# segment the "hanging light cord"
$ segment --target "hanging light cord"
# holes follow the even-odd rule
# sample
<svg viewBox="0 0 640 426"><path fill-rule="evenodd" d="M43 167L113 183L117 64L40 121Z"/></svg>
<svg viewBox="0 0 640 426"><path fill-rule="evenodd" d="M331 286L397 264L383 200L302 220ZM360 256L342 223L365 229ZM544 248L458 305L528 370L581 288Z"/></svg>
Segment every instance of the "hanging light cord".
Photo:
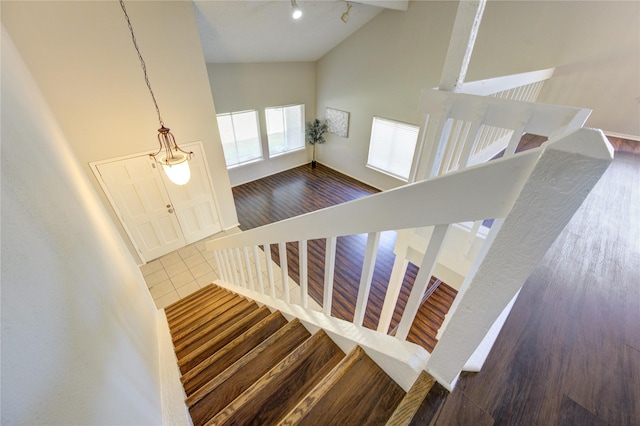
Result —
<svg viewBox="0 0 640 426"><path fill-rule="evenodd" d="M150 84L145 62L142 56L136 40L131 22L127 13L125 5L123 0L120 0L119 2L124 13L127 24L130 31L132 40L136 51L144 74L144 78L149 91L154 103L155 107L161 127L164 128L164 123L162 119L158 105Z"/></svg>

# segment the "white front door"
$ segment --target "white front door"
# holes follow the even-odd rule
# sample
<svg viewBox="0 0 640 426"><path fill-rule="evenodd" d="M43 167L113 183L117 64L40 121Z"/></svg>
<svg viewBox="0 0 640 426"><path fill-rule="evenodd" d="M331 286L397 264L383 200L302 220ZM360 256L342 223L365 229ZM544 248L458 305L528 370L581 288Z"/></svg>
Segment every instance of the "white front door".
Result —
<svg viewBox="0 0 640 426"><path fill-rule="evenodd" d="M190 244L220 231L221 227L219 221L213 192L200 143L182 145L182 149L194 151L194 156L189 162L191 177L188 183L184 185L175 185L167 178L165 174L161 173L178 218L186 243Z"/></svg>
<svg viewBox="0 0 640 426"><path fill-rule="evenodd" d="M98 170L116 208L135 245L143 259L147 261L161 256L186 245L186 241L160 174L159 168L149 156L141 156L97 165Z"/></svg>

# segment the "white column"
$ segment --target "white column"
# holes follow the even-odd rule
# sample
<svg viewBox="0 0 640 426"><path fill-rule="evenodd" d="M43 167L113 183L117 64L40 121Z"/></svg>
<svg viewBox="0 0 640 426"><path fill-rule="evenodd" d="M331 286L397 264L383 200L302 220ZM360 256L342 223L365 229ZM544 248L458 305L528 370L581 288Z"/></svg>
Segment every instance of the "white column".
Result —
<svg viewBox="0 0 640 426"><path fill-rule="evenodd" d="M449 323L428 361L427 370L440 382L451 389L466 362L483 340L500 314L517 293L531 273L605 171L613 157L613 151L600 130L580 129L548 146L543 153L520 193L477 272L470 281L465 280Z"/></svg>
<svg viewBox="0 0 640 426"><path fill-rule="evenodd" d="M464 81L485 6L487 0L472 0L474 1L461 0L459 3L451 38L447 53L439 86L439 90L457 92Z"/></svg>

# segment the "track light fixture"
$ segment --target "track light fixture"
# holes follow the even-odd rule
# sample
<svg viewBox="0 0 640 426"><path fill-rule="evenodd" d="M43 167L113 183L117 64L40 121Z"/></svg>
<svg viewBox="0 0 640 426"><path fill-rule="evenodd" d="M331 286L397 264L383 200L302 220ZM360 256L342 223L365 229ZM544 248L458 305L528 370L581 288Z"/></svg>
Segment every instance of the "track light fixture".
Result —
<svg viewBox="0 0 640 426"><path fill-rule="evenodd" d="M346 4L347 4L347 8L345 12L342 14L341 19L344 23L347 23L349 21L350 15L350 11L352 7L351 3L347 1Z"/></svg>
<svg viewBox="0 0 640 426"><path fill-rule="evenodd" d="M297 6L296 0L291 0L292 10L292 15L293 19L297 19L296 20L302 17L302 11L298 5Z"/></svg>
<svg viewBox="0 0 640 426"><path fill-rule="evenodd" d="M131 35L134 47L138 55L143 72L146 84L154 103L159 122L161 127L158 130L158 139L160 146L159 152L150 155L157 163L161 164L168 178L174 183L178 185L185 185L190 179L190 171L188 161L194 156L193 152L188 152L179 148L169 128L165 127L159 108L150 84L146 69L146 65L138 47L131 23L124 4L123 0L120 0L120 4L125 16Z"/></svg>

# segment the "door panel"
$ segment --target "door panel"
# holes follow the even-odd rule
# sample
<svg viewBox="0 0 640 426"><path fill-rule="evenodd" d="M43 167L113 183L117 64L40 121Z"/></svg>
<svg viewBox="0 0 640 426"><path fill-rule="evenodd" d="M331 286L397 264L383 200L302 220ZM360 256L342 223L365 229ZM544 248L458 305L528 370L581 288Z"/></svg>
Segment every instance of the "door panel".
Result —
<svg viewBox="0 0 640 426"><path fill-rule="evenodd" d="M158 168L148 156L142 156L98 165L96 165L130 235L133 239L143 258L147 261L154 259L182 247L186 244L181 228L166 191Z"/></svg>
<svg viewBox="0 0 640 426"><path fill-rule="evenodd" d="M194 151L194 157L189 162L191 177L188 183L181 186L171 183L163 172L163 178L174 208L176 212L186 241L190 244L220 231L221 227L218 216L213 192L204 160L204 156L200 143L186 144L184 148Z"/></svg>

